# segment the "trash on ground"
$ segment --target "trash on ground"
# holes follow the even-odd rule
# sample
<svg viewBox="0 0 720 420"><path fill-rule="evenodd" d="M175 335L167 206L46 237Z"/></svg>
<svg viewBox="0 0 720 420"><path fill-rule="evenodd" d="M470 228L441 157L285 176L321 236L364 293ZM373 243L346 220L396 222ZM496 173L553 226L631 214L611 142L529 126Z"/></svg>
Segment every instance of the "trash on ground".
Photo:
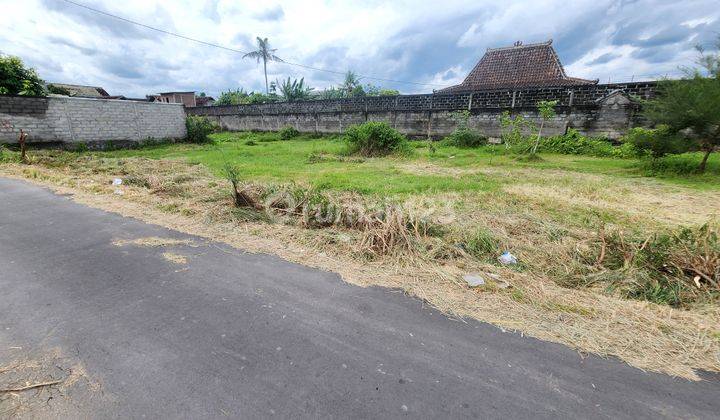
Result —
<svg viewBox="0 0 720 420"><path fill-rule="evenodd" d="M118 178L114 178L116 179L113 179L112 184L113 185L117 186L118 185L122 185L122 179Z"/></svg>
<svg viewBox="0 0 720 420"><path fill-rule="evenodd" d="M479 275L477 274L468 274L463 276L463 278L467 283L469 287L476 287L478 286L485 285L485 279Z"/></svg>
<svg viewBox="0 0 720 420"><path fill-rule="evenodd" d="M506 251L498 257L499 262L506 265L513 265L518 263L518 262L517 258L508 251Z"/></svg>

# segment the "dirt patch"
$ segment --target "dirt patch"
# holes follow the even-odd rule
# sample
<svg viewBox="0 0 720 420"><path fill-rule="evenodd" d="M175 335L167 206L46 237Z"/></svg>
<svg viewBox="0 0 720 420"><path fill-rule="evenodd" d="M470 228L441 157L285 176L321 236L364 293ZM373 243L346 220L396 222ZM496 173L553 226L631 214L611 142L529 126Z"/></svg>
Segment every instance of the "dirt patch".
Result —
<svg viewBox="0 0 720 420"><path fill-rule="evenodd" d="M478 169L461 168L441 166L426 162L415 162L406 164L398 165L398 168L404 172L416 175L428 175L449 176L457 178L468 175L476 174L482 172Z"/></svg>
<svg viewBox="0 0 720 420"><path fill-rule="evenodd" d="M184 246L197 246L190 240L182 240L169 238L151 237L145 237L129 240L117 240L112 243L116 246L124 246L153 247L161 247Z"/></svg>
<svg viewBox="0 0 720 420"><path fill-rule="evenodd" d="M82 363L73 360L62 353L57 347L46 351L27 351L16 347L5 362L0 363L0 417L5 418L27 417L38 418L48 418L60 416L64 418L83 417L83 407L96 393L101 392L101 386L89 377Z"/></svg>
<svg viewBox="0 0 720 420"><path fill-rule="evenodd" d="M400 289L430 303L447 314L459 318L470 317L545 340L561 343L585 352L606 356L616 356L637 367L697 380L695 369L720 371L720 308L712 306L681 310L645 302L626 300L591 289L569 289L561 287L553 280L553 271L564 267L556 261L559 254L572 252L578 239L590 234L588 230L566 227L545 217L540 204L533 202L518 202L517 196L528 191L466 197L454 196L448 206L449 217L462 211L462 217L453 224L460 233L476 226L485 226L496 236L503 247L510 245L520 260L535 268L531 271L500 266L490 260L452 258L441 260L393 255L369 260L356 252L362 237L341 229L308 229L298 226L260 221L238 216L232 204L229 184L212 176L200 167L181 163L138 159L102 163L103 169L86 162L77 169L53 169L37 166L30 169L19 165L3 165L0 170L4 175L27 179L53 188L60 193L73 193L77 202L188 233L224 242L247 251L275 254L287 260L339 273L345 281L361 286L376 285ZM461 276L469 272L494 274L510 284L509 288L468 288ZM119 173L153 176L153 186L123 186L124 195L116 194L109 181ZM180 173L190 178L181 184L171 182ZM592 176L586 182L596 182Z"/></svg>
<svg viewBox="0 0 720 420"><path fill-rule="evenodd" d="M172 263L181 265L183 264L187 264L187 259L185 256L169 252L166 252L162 254L163 258Z"/></svg>

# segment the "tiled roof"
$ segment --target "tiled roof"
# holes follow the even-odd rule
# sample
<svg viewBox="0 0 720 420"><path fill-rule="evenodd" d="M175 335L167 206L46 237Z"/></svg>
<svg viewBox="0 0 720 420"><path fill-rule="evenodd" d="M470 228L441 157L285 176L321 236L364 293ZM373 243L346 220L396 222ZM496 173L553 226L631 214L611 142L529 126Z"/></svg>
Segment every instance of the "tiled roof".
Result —
<svg viewBox="0 0 720 420"><path fill-rule="evenodd" d="M552 40L542 43L523 45L519 42L512 46L508 47L489 49L466 78L461 84L440 90L441 93L447 93L477 90L567 86L594 84L598 81L568 77L552 45Z"/></svg>
<svg viewBox="0 0 720 420"><path fill-rule="evenodd" d="M97 87L81 85L66 84L60 83L50 83L50 85L66 89L70 92L70 96L81 97L97 98L101 98L109 96L108 92L101 87Z"/></svg>

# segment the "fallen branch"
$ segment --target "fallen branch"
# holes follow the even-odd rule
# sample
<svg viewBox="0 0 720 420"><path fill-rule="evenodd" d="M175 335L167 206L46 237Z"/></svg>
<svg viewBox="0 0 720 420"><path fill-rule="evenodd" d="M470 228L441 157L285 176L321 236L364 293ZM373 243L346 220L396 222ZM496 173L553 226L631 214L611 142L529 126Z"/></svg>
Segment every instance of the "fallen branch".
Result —
<svg viewBox="0 0 720 420"><path fill-rule="evenodd" d="M40 387L49 386L58 384L62 382L62 380L55 380L57 381L52 381L40 383L33 384L22 387L15 388L1 389L0 388L0 393L15 392L20 392Z"/></svg>

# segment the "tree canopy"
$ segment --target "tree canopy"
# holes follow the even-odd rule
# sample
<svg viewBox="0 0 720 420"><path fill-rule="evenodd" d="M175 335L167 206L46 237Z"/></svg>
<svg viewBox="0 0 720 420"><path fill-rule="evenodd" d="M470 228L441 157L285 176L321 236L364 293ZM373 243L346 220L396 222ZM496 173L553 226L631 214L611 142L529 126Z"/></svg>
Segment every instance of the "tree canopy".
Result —
<svg viewBox="0 0 720 420"><path fill-rule="evenodd" d="M35 96L46 96L46 91L44 82L33 68L26 67L20 58L15 56L0 55L0 94L12 95Z"/></svg>
<svg viewBox="0 0 720 420"><path fill-rule="evenodd" d="M667 126L670 133L685 139L689 146L703 151L704 155L699 168L699 172L704 172L709 155L720 145L720 54L717 50L711 54L706 54L702 49L698 48L700 55L698 62L701 68L686 69L686 76L679 80L666 80L659 82L657 90L657 97L644 103L644 115L655 124ZM717 43L718 50L720 50L720 37Z"/></svg>

